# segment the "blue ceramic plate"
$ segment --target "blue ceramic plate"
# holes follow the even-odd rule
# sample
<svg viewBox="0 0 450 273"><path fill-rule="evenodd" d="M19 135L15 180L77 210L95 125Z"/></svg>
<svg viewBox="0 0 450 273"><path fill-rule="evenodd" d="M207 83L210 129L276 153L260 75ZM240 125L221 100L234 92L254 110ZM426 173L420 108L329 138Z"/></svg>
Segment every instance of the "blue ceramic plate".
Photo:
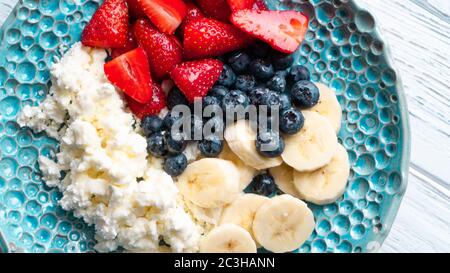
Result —
<svg viewBox="0 0 450 273"><path fill-rule="evenodd" d="M343 109L343 122L339 137L340 142L347 148L351 163L351 172L345 195L334 204L323 206L310 205L314 212L317 225L309 240L297 251L302 252L364 252L377 251L390 230L406 187L410 145L406 103L399 77L393 68L385 44L380 37L373 17L351 0L268 0L271 9L294 9L304 11L310 18L309 31L296 56L298 63L305 65L312 71L312 79L329 85L335 90ZM101 1L74 0L21 0L0 30L0 250L12 252L92 252L94 244L93 228L57 206L61 195L57 190L47 187L41 177L37 161L38 155L50 155L58 150L58 143L43 134L35 134L26 128L19 128L15 120L24 105L37 105L45 98L49 85L49 68L59 54L59 48L66 48L80 39L80 34Z"/></svg>

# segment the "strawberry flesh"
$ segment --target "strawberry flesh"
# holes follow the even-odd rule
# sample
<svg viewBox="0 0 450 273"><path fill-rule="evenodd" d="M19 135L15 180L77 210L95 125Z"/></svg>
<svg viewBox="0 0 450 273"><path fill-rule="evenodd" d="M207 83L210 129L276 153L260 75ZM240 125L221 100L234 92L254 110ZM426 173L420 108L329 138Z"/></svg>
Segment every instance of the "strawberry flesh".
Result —
<svg viewBox="0 0 450 273"><path fill-rule="evenodd" d="M175 36L166 34L159 31L146 19L143 18L136 21L133 27L133 31L139 46L143 48L146 51L152 74L156 79L160 79L167 75L173 68L177 64L182 62L182 46Z"/></svg>
<svg viewBox="0 0 450 273"><path fill-rule="evenodd" d="M121 48L116 48L112 49L111 56L113 58L115 58L136 48L137 47L137 43L132 32L129 32L128 34L128 38L125 46Z"/></svg>
<svg viewBox="0 0 450 273"><path fill-rule="evenodd" d="M148 103L140 103L128 96L125 96L128 106L132 113L141 119L148 115L154 115L158 114L162 109L166 107L166 96L163 90L159 84L153 83L152 88L153 93L152 98Z"/></svg>
<svg viewBox="0 0 450 273"><path fill-rule="evenodd" d="M223 64L221 61L214 59L203 59L205 60L200 60L182 63L177 65L171 72L171 77L180 90L181 90L189 101L193 102L196 97L204 97L219 78L223 69Z"/></svg>
<svg viewBox="0 0 450 273"><path fill-rule="evenodd" d="M265 4L264 0L256 0L253 7L254 10L269 10L266 4Z"/></svg>
<svg viewBox="0 0 450 273"><path fill-rule="evenodd" d="M227 0L232 12L244 9L252 9L255 2L255 0Z"/></svg>
<svg viewBox="0 0 450 273"><path fill-rule="evenodd" d="M137 0L138 5L157 28L162 32L169 34L174 34L176 30L181 23L187 12L186 4L181 0Z"/></svg>
<svg viewBox="0 0 450 273"><path fill-rule="evenodd" d="M222 21L228 22L231 14L231 10L227 2L227 0L197 0L198 5L205 14L214 19L216 19Z"/></svg>
<svg viewBox="0 0 450 273"><path fill-rule="evenodd" d="M184 32L184 56L188 59L208 58L222 55L229 52L243 48L250 44L253 40L252 38L232 25L208 18L202 18L189 22L186 26Z"/></svg>
<svg viewBox="0 0 450 273"><path fill-rule="evenodd" d="M152 97L152 80L150 74L150 69L145 51L141 48L137 48L114 59L108 62L104 66L104 71L109 81L129 96L138 102L143 103L148 103Z"/></svg>
<svg viewBox="0 0 450 273"><path fill-rule="evenodd" d="M125 0L106 0L97 10L88 24L83 31L81 40L83 45L87 46L103 48L120 48L125 46L127 42L128 28L128 8Z"/></svg>
<svg viewBox="0 0 450 273"><path fill-rule="evenodd" d="M277 50L286 53L292 53L296 51L303 40L308 27L308 18L300 12L294 11L274 11L252 10L240 10L232 14L231 20L233 24L243 31L266 42Z"/></svg>

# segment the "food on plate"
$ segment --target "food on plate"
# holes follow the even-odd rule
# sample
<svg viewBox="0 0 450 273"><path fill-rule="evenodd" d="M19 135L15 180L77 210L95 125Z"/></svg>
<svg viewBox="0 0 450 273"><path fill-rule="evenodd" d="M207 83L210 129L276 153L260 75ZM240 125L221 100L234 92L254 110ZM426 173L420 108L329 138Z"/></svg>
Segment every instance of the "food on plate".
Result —
<svg viewBox="0 0 450 273"><path fill-rule="evenodd" d="M49 96L38 106L24 106L18 120L21 126L27 126L38 132L45 132L60 142L60 149L55 157L39 156L39 165L47 186L58 188L62 193L61 206L95 227L96 250L100 252L123 250L129 252L202 252L255 253L260 248L274 252L289 252L300 248L313 232L315 224L313 213L305 201L320 205L332 203L342 195L347 183L350 167L347 151L336 141L342 118L342 110L333 90L321 83L312 82L309 68L297 64L295 52L303 41L308 24L306 16L296 11L269 11L262 0L183 1L145 0L105 0L83 31L81 42L74 44L51 68L52 85Z"/></svg>

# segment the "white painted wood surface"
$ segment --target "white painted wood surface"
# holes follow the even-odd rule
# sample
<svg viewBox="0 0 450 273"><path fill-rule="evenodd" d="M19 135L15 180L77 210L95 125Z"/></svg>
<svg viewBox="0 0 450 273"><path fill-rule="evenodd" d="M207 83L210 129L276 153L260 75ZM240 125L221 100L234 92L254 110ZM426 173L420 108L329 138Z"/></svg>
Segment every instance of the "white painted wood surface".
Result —
<svg viewBox="0 0 450 273"><path fill-rule="evenodd" d="M408 103L411 124L412 144L411 164L408 188L396 220L390 233L381 249L382 252L450 252L450 0L356 0L368 9L376 17L384 39L390 45L392 56L402 78ZM17 0L0 0L0 26L7 17Z"/></svg>

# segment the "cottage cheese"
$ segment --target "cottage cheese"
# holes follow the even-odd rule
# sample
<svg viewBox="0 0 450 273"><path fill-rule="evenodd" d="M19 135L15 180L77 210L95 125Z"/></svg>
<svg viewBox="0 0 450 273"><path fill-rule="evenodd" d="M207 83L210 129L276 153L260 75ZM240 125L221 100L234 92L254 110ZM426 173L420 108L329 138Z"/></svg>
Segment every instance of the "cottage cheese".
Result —
<svg viewBox="0 0 450 273"><path fill-rule="evenodd" d="M39 157L40 166L47 184L60 189L63 194L60 204L65 210L73 210L75 215L84 219L88 224L95 224L97 244L95 248L99 251L112 251L120 247L132 252L158 252L162 251L189 252L197 251L200 234L200 230L180 204L178 191L171 177L162 170L160 161L150 157L147 161L146 140L133 129L135 121L131 113L126 110L120 94L108 81L104 75L103 68L106 53L102 50L84 47L79 43L73 46L51 70L52 86L48 98L38 107L25 106L18 121L23 126L28 126L37 131L45 131L50 136L59 140L61 144L60 152L56 156L56 162L46 157ZM169 248L160 246L161 239L171 246ZM61 177L61 170L66 172L65 178Z"/></svg>

